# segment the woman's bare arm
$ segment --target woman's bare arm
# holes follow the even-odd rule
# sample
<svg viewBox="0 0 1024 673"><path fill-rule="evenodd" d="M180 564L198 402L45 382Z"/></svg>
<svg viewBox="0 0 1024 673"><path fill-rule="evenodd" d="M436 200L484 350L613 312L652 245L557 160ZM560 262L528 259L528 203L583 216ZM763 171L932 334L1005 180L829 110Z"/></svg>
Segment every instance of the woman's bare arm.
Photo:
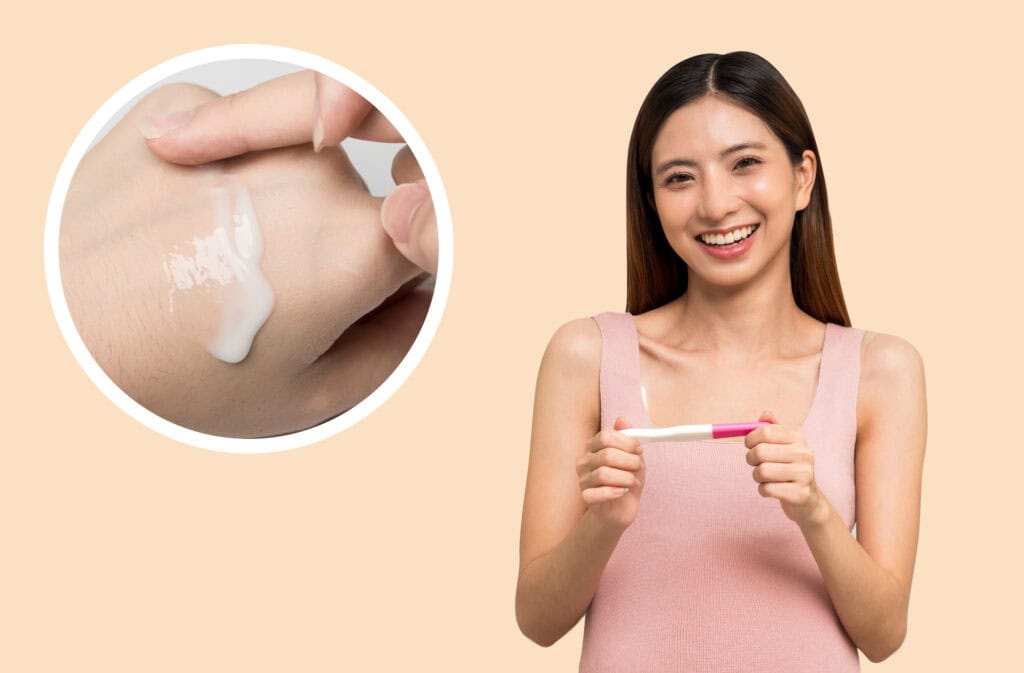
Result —
<svg viewBox="0 0 1024 673"><path fill-rule="evenodd" d="M635 459L637 447L620 434L608 431L595 435L600 426L599 379L602 340L596 323L588 318L567 323L554 334L542 360L536 390L532 439L520 543L520 569L516 595L516 618L522 632L537 643L546 646L553 644L574 626L584 614L596 590L602 572L625 528L612 515L626 511L630 520L635 511L638 489L597 506L600 516L584 504L580 487L596 487L591 496L604 488L591 479L584 454L597 461L596 453L586 447L611 446L622 461L631 449ZM617 477L631 479L626 471Z"/></svg>
<svg viewBox="0 0 1024 673"><path fill-rule="evenodd" d="M858 405L858 429L856 455L856 501L857 535L856 540L831 505L823 515L802 526L802 531L818 565L839 618L854 643L873 662L882 661L898 649L906 636L909 599L918 538L922 473L926 436L926 400L923 364L917 351L907 342L888 335L868 333L862 346L862 367Z"/></svg>

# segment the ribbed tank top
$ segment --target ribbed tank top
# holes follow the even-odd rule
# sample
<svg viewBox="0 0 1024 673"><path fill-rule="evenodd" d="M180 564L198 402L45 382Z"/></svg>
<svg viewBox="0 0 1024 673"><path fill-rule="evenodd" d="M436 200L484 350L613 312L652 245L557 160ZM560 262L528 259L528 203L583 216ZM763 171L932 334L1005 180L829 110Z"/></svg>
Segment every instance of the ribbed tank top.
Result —
<svg viewBox="0 0 1024 673"><path fill-rule="evenodd" d="M797 525L785 516L777 499L759 496L742 445L708 441L645 444L646 480L636 519L619 540L586 613L580 673L845 673L859 670L858 652L838 620L818 567ZM827 323L817 385L802 431L815 456L815 480L849 529L855 524L854 455L862 330ZM638 338L633 316L627 313L603 313L593 317L601 329L600 403L602 428L610 428L620 414L635 427L653 426L642 398Z"/></svg>

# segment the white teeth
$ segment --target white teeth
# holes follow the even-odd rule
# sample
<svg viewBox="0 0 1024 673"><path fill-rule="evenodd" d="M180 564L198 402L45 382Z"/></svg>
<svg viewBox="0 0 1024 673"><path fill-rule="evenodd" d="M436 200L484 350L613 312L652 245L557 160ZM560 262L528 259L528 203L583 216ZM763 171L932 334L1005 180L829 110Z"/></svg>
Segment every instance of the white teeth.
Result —
<svg viewBox="0 0 1024 673"><path fill-rule="evenodd" d="M752 234L756 226L747 226L731 231L726 234L716 233L709 233L701 234L700 238L705 244L714 245L729 245L742 240Z"/></svg>

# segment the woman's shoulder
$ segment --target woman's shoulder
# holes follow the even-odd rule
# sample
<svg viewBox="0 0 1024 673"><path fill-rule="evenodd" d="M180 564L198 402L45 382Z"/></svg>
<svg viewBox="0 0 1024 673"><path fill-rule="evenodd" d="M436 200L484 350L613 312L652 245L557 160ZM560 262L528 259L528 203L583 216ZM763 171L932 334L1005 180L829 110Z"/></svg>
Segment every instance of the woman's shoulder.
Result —
<svg viewBox="0 0 1024 673"><path fill-rule="evenodd" d="M861 366L859 386L859 406L868 411L869 415L892 404L893 399L909 400L924 396L924 371L923 360L917 349L904 338L889 334L864 330L861 346Z"/></svg>
<svg viewBox="0 0 1024 673"><path fill-rule="evenodd" d="M572 319L556 329L549 342L544 358L547 362L575 372L590 370L599 368L602 348L602 337L599 325L592 316Z"/></svg>
<svg viewBox="0 0 1024 673"><path fill-rule="evenodd" d="M906 376L917 371L923 371L923 361L919 352L909 341L896 335L866 330L862 330L864 334L861 345L861 360L862 378L886 380Z"/></svg>
<svg viewBox="0 0 1024 673"><path fill-rule="evenodd" d="M602 336L599 325L589 316L568 321L557 328L551 337L540 364L537 385L538 399L566 401L572 400L572 413L585 416L596 425L599 421L598 396L602 350Z"/></svg>

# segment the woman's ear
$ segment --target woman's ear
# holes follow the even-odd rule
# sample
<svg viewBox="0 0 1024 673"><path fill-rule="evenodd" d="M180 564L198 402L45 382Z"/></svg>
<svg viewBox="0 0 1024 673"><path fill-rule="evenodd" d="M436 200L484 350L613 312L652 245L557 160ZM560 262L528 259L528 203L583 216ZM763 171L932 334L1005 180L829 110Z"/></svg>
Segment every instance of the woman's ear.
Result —
<svg viewBox="0 0 1024 673"><path fill-rule="evenodd" d="M801 211L808 206L813 189L817 168L817 160L813 151L806 149L803 153L801 163L795 167L796 211Z"/></svg>

